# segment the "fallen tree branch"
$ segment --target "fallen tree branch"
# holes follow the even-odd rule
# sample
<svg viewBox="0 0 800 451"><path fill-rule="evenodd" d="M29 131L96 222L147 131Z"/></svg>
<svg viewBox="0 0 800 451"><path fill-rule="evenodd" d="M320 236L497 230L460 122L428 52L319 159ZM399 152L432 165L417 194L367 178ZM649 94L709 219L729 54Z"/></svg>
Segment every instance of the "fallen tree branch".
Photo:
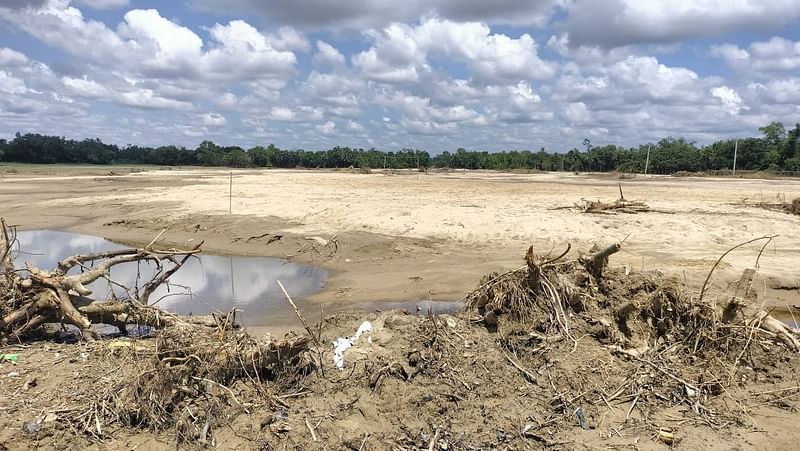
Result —
<svg viewBox="0 0 800 451"><path fill-rule="evenodd" d="M54 269L47 271L26 263L27 277L15 270L10 254L14 235L4 221L0 220L0 337L7 335L16 339L46 323L57 323L77 326L86 339L91 340L98 337L92 326L100 323L114 325L124 334L128 325L150 326L156 328L178 325L187 325L226 328L232 327L231 321L220 322L215 316L183 317L169 313L147 304L151 295L159 287L169 283L169 278L177 272L189 258L199 252L202 242L190 250L157 250L151 249L161 234L143 249L125 249L70 256L58 262ZM102 278L110 280L110 270L118 265L144 261L156 262L157 271L138 293L123 286L130 298L123 302L99 300L88 297L93 293L88 285ZM68 272L75 267L79 267L84 271L74 274ZM169 262L171 266L163 264Z"/></svg>

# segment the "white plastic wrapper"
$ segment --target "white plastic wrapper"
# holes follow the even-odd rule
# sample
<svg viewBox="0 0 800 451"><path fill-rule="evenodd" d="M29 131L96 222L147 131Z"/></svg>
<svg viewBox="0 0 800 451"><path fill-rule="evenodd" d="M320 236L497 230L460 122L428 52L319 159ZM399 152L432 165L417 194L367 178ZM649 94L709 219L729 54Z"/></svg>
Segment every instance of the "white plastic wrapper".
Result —
<svg viewBox="0 0 800 451"><path fill-rule="evenodd" d="M371 335L372 327L371 323L368 321L364 321L360 326L353 337L341 337L333 342L334 352L333 360L336 367L343 370L345 365L344 356L344 351L353 346L364 333L368 334L368 343L372 343Z"/></svg>

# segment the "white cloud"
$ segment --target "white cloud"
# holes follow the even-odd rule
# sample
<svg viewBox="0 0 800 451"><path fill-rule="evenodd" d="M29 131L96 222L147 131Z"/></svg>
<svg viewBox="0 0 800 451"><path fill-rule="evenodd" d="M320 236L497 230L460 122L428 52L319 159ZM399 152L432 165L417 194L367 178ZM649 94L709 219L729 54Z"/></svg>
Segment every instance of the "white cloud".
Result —
<svg viewBox="0 0 800 451"><path fill-rule="evenodd" d="M191 67L193 63L199 59L202 53L203 40L189 29L176 24L162 17L156 9L147 10L133 10L126 13L124 17L125 22L120 25L118 35L122 38L134 43L139 53L145 59L135 62L156 71L170 72L175 71L184 71Z"/></svg>
<svg viewBox="0 0 800 451"><path fill-rule="evenodd" d="M712 88L710 91L712 95L720 100L724 109L728 114L735 115L739 113L739 111L746 107L743 105L743 101L736 91L725 85Z"/></svg>
<svg viewBox="0 0 800 451"><path fill-rule="evenodd" d="M268 118L272 120L283 121L292 121L296 119L296 114L291 109L283 107L273 107L270 111Z"/></svg>
<svg viewBox="0 0 800 451"><path fill-rule="evenodd" d="M100 21L85 20L80 10L69 5L69 0L47 0L40 8L12 9L7 9L0 7L0 18L12 25L25 31L41 40L49 46L60 48L74 55L108 63L117 63L122 57L134 49Z"/></svg>
<svg viewBox="0 0 800 451"><path fill-rule="evenodd" d="M796 105L800 104L800 78L791 78L787 79L778 79L770 80L764 84L760 83L750 83L746 88L753 94L758 101L765 104L779 104Z"/></svg>
<svg viewBox="0 0 800 451"><path fill-rule="evenodd" d="M369 78L377 81L399 83L417 82L422 73L429 71L428 58L441 57L451 61L466 64L472 76L486 83L504 81L515 82L526 79L548 79L554 75L557 64L543 60L538 56L537 45L530 35L524 34L516 39L503 34L493 34L487 25L475 22L459 23L435 17L428 17L415 26L394 23L380 31L372 30L366 34L375 42L373 47L354 56L353 63Z"/></svg>
<svg viewBox="0 0 800 451"><path fill-rule="evenodd" d="M375 42L374 46L367 50L352 56L353 65L361 70L366 77L372 80L391 83L414 82L419 79L418 68L424 66L426 57L425 50L420 48L411 34L410 26L402 24L393 24L379 32L372 30L367 33Z"/></svg>
<svg viewBox="0 0 800 451"><path fill-rule="evenodd" d="M175 100L162 97L158 95L151 89L137 89L132 91L121 93L118 100L125 105L141 108L162 109L189 110L194 106L189 102Z"/></svg>
<svg viewBox="0 0 800 451"><path fill-rule="evenodd" d="M345 65L345 57L341 52L326 42L321 40L316 41L317 52L313 58L314 65L326 68L337 68Z"/></svg>
<svg viewBox="0 0 800 451"><path fill-rule="evenodd" d="M78 78L64 77L62 80L65 86L74 94L80 96L94 98L110 98L113 94L109 89L92 80L85 78Z"/></svg>
<svg viewBox="0 0 800 451"><path fill-rule="evenodd" d="M681 29L669 16L648 30L648 20L662 3L613 0L605 4L622 25L597 41L583 40L568 28L573 1L493 2L434 0L431 9L419 2L393 3L367 19L358 9L364 2L312 4L324 10L327 4L353 12L348 17L319 18L322 27L371 22L363 34L315 32L310 44L303 23L267 18L268 28L257 28L242 19L216 23L213 16L193 16L190 27L179 9L118 11L98 15L104 22L94 21L67 0L15 1L0 7L0 21L41 41L45 51L35 50L51 66L25 55L27 42L12 37L0 51L0 136L7 137L20 130L80 137L95 136L118 143L195 145L202 139L245 146L274 142L282 147L316 149L343 144L383 148L417 147L435 151L461 147L493 149L523 148L561 150L580 145L580 139L589 135L596 143L633 144L666 136L683 136L704 143L734 134L756 133L757 127L774 119L793 123L800 115L799 42L778 36L760 42L716 45L707 52L679 41L675 44L641 44L697 35L691 24ZM498 23L534 23L534 9L545 18L555 3L567 6L564 27L537 28L535 36L552 36L544 49L522 28L489 26ZM753 2L738 0L714 13L699 9L698 16L708 18L710 33ZM696 61L709 53L727 61L734 73ZM235 20L235 7L251 0L236 0L224 11ZM677 1L675 12L679 17L691 2ZM425 11L408 18L405 9ZM369 9L384 0L370 0ZM608 23L592 25L607 30Z"/></svg>
<svg viewBox="0 0 800 451"><path fill-rule="evenodd" d="M69 6L68 0L50 0L39 9L0 10L0 17L54 47L60 48L79 58L88 59L98 64L120 67L152 77L181 78L199 80L269 80L281 87L295 72L296 57L292 51L275 49L274 44L282 48L303 47L303 37L291 28L280 28L271 39L243 20L234 20L225 25L216 23L209 31L212 40L206 43L193 31L161 16L157 10L133 10L126 13L123 21L115 32L99 21L86 20L79 9Z"/></svg>
<svg viewBox="0 0 800 451"><path fill-rule="evenodd" d="M572 102L565 105L564 110L564 115L567 120L571 123L587 123L591 118L591 114L588 110L586 104L582 102Z"/></svg>
<svg viewBox="0 0 800 451"><path fill-rule="evenodd" d="M776 36L767 41L754 42L746 49L730 44L714 45L711 49L712 55L723 58L729 66L738 71L767 75L781 72L800 71L800 41L795 42Z"/></svg>
<svg viewBox="0 0 800 451"><path fill-rule="evenodd" d="M365 132L366 130L364 126L357 122L350 120L347 123L347 129L354 132Z"/></svg>
<svg viewBox="0 0 800 451"><path fill-rule="evenodd" d="M226 118L220 114L216 113L208 112L210 113L202 114L201 118L203 125L208 126L222 126L227 124Z"/></svg>
<svg viewBox="0 0 800 451"><path fill-rule="evenodd" d="M3 47L0 47L0 66L15 66L22 65L28 63L28 58L22 53L15 50Z"/></svg>
<svg viewBox="0 0 800 451"><path fill-rule="evenodd" d="M24 81L13 76L9 73L2 70L0 70L0 91L9 94L19 94L24 93L28 91Z"/></svg>
<svg viewBox="0 0 800 451"><path fill-rule="evenodd" d="M336 134L336 125L333 121L328 121L323 124L318 125L315 127L318 131L324 135L332 135Z"/></svg>
<svg viewBox="0 0 800 451"><path fill-rule="evenodd" d="M295 55L288 51L279 51L273 48L267 38L246 22L239 20L235 20L226 25L216 24L210 31L211 35L219 45L213 47L203 56L201 65L203 73L209 78L226 80L270 78L280 82L280 85L293 74L296 61Z"/></svg>
<svg viewBox="0 0 800 451"><path fill-rule="evenodd" d="M295 51L308 52L311 47L305 36L294 28L289 26L284 26L279 28L275 33L271 33L267 36L271 45L275 50L282 51Z"/></svg>

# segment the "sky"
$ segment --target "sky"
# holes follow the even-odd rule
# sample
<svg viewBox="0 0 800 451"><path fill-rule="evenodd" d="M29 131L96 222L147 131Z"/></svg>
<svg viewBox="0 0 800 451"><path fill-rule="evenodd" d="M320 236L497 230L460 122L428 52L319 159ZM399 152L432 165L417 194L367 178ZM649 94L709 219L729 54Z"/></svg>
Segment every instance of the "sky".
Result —
<svg viewBox="0 0 800 451"><path fill-rule="evenodd" d="M776 119L790 126L800 121L800 0L402 0L172 0L0 0L0 138L11 139L17 131L58 135L76 139L95 138L117 144L197 146L203 140L246 148L273 143L281 148L319 150L337 146L391 150L416 147L435 154L460 147L492 151L517 149L567 151L588 138L594 144L634 145L679 136L702 145L721 139L759 135L758 128Z"/></svg>

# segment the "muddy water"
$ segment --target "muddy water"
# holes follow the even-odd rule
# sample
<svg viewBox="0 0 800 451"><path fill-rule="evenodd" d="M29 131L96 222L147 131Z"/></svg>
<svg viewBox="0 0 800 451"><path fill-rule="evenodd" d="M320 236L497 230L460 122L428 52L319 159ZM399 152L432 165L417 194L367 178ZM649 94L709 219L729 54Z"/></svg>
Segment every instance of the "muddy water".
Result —
<svg viewBox="0 0 800 451"><path fill-rule="evenodd" d="M282 282L308 320L315 323L322 315L355 310L370 311L396 309L404 309L413 314L450 313L460 309L461 303L418 300L403 302L327 303L323 305L309 302L305 299L323 288L328 272L322 268L286 262L278 258L225 256L201 254L190 260L170 279L170 287L162 287L151 296L151 302L169 311L181 314L207 314L213 312L226 312L234 307L239 310L238 318L244 325L259 331L281 332L299 326L293 310L289 307L276 281ZM17 267L23 267L26 261L42 269L54 268L58 261L71 255L120 249L126 247L100 237L49 230L22 231L18 234L19 252L15 255ZM149 263L116 265L112 270L111 277L113 281L131 287L149 280L156 266ZM94 291L93 298L108 299L113 294L120 298L127 296L123 289L101 279L89 287Z"/></svg>

